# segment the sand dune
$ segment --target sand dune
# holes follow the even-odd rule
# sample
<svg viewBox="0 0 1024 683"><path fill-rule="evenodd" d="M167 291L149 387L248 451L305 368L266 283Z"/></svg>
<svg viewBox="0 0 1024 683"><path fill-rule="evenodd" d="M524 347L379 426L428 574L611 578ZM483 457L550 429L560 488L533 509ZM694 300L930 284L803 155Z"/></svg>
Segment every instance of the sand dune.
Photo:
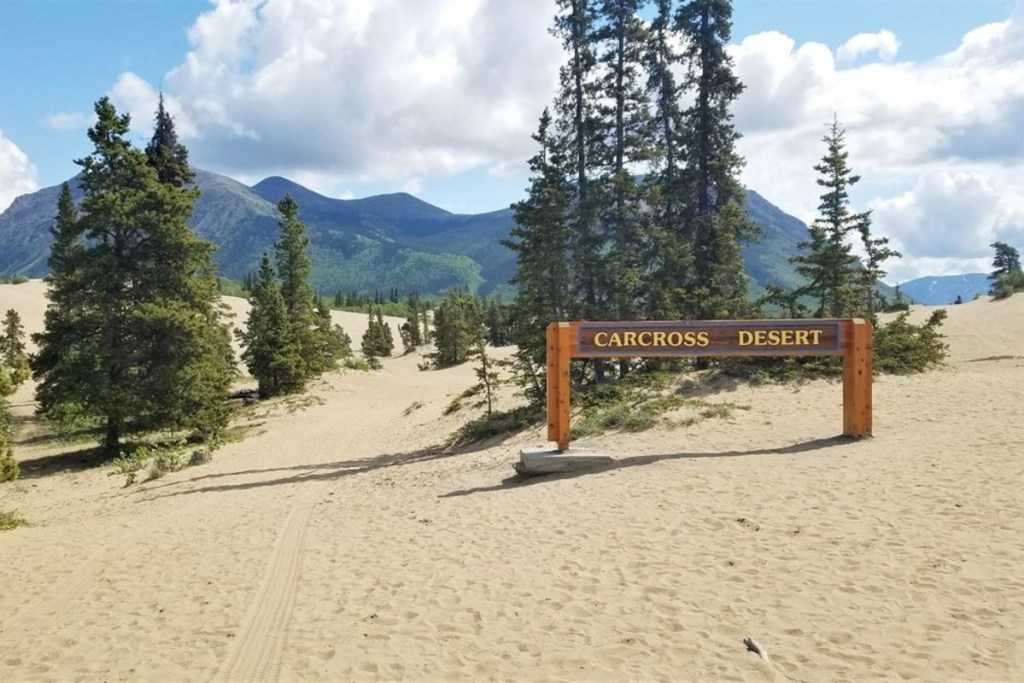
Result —
<svg viewBox="0 0 1024 683"><path fill-rule="evenodd" d="M380 373L331 374L305 397L264 406L253 434L218 451L212 463L125 489L103 468L36 476L58 448L43 441L17 447L27 473L21 482L0 485L0 509L16 509L34 525L0 535L0 680L532 680L1015 681L1024 679L1024 347L1024 297L949 307L950 364L926 376L878 378L875 389L875 438L855 444L841 441L841 386L823 381L796 387L740 387L707 398L746 408L692 427L595 438L580 442L616 457L616 466L604 471L521 481L510 468L521 447L543 443L540 429L479 450L453 455L432 448L466 418L442 413L452 397L474 382L471 367L420 373L417 355L390 359ZM30 329L41 324L43 288L31 283L0 287L0 308L17 307ZM357 341L366 317L344 315L338 319ZM769 654L769 664L744 648L743 639L752 636ZM21 392L17 410L29 412L31 392Z"/></svg>

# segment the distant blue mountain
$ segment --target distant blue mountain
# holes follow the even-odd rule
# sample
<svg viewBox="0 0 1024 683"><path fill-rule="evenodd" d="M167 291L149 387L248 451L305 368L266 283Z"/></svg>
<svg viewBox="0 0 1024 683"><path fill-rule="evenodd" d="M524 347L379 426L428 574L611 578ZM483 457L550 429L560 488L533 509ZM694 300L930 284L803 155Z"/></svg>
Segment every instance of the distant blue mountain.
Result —
<svg viewBox="0 0 1024 683"><path fill-rule="evenodd" d="M218 246L215 256L221 274L238 280L257 269L263 251L272 250L279 231L276 202L289 193L299 204L299 217L310 229L311 285L328 294L339 291L370 293L394 288L437 295L453 287L464 287L482 294L506 294L516 267L515 253L501 245L514 226L514 214L509 208L473 215L454 214L403 192L349 200L327 197L283 177L268 177L251 188L222 175L195 169L201 194L189 223L198 235ZM803 284L789 259L799 252L799 244L810 237L806 225L748 189L745 204L751 219L761 227L761 238L744 246L743 257L750 280L750 296L757 297L772 285L791 290ZM54 186L17 198L7 210L0 213L0 275L19 274L36 277L45 275L59 188ZM888 297L892 297L886 286L880 285ZM82 194L74 187L76 200Z"/></svg>
<svg viewBox="0 0 1024 683"><path fill-rule="evenodd" d="M944 305L954 303L959 295L964 302L972 301L977 295L987 294L990 284L987 273L971 273L962 275L936 276L927 276L901 283L900 290L904 296L912 299L914 303L929 305Z"/></svg>

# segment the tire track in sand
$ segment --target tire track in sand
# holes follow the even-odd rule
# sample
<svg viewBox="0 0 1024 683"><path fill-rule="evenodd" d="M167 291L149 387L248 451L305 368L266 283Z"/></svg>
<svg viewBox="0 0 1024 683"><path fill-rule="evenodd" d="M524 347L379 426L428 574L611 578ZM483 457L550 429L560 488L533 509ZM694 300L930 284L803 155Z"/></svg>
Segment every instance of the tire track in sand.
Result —
<svg viewBox="0 0 1024 683"><path fill-rule="evenodd" d="M319 495L314 495L293 509L288 516L267 564L261 585L249 608L240 630L216 679L226 681L273 681L279 679L286 636L286 629L290 619L299 577L306 535L313 510L319 500Z"/></svg>

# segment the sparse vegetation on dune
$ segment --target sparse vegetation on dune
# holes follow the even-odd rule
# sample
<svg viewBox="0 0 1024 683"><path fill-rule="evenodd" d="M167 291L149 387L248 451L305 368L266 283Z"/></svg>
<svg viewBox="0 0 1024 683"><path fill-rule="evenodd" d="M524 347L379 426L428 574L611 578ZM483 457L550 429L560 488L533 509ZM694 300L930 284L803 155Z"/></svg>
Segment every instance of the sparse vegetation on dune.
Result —
<svg viewBox="0 0 1024 683"><path fill-rule="evenodd" d="M0 532L12 530L16 528L27 524L26 520L22 518L14 511L0 510Z"/></svg>

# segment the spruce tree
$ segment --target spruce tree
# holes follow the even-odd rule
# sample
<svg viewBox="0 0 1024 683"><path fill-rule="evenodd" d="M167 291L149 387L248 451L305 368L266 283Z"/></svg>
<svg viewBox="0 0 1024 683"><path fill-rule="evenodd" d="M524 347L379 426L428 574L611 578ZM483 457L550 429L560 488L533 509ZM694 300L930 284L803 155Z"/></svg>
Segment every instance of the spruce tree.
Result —
<svg viewBox="0 0 1024 683"><path fill-rule="evenodd" d="M467 361L483 332L483 316L476 298L464 291L457 289L450 291L436 309L434 319L434 332L435 352L427 356L435 368L443 368L461 364Z"/></svg>
<svg viewBox="0 0 1024 683"><path fill-rule="evenodd" d="M388 357L391 356L394 348L394 343L392 331L390 324L386 323L383 318L382 308L378 308L376 315L376 323L381 339L381 345L382 353L379 355Z"/></svg>
<svg viewBox="0 0 1024 683"><path fill-rule="evenodd" d="M407 306L408 311L406 325L408 329L409 341L409 346L412 350L423 344L423 337L420 325L420 314L421 306L419 297L417 293L413 292L408 295Z"/></svg>
<svg viewBox="0 0 1024 683"><path fill-rule="evenodd" d="M487 332L487 340L492 346L499 347L508 345L507 312L505 307L492 299L486 308L485 321Z"/></svg>
<svg viewBox="0 0 1024 683"><path fill-rule="evenodd" d="M264 251L250 301L251 307L245 328L236 333L244 346L242 357L251 375L257 380L259 395L263 398L301 391L305 384L304 364L288 318L287 308L275 277L275 273L268 254Z"/></svg>
<svg viewBox="0 0 1024 683"><path fill-rule="evenodd" d="M433 334L430 325L430 309L424 306L421 311L422 329L422 342L425 344L430 344L433 339Z"/></svg>
<svg viewBox="0 0 1024 683"><path fill-rule="evenodd" d="M857 261L848 238L854 233L869 234L870 217L868 213L852 213L849 204L849 189L861 179L850 168L845 143L845 133L838 121L834 119L824 140L827 150L820 163L813 167L819 174L817 184L824 189L818 209L819 216L810 227L811 240L799 244L805 252L790 259L796 264L796 271L807 280L807 284L798 290L798 295L810 295L819 301L814 317L843 317L862 313L864 300L859 294L864 291L865 279L856 267Z"/></svg>
<svg viewBox="0 0 1024 683"><path fill-rule="evenodd" d="M24 341L24 333L18 312L10 308L6 313L0 338L0 482L16 480L20 474L19 465L13 457L11 443L13 427L7 399L30 375Z"/></svg>
<svg viewBox="0 0 1024 683"><path fill-rule="evenodd" d="M165 108L162 91L159 97L154 133L145 150L150 165L156 170L160 182L179 188L187 186L194 181L195 175L189 165L187 149L179 142L172 118Z"/></svg>
<svg viewBox="0 0 1024 683"><path fill-rule="evenodd" d="M988 278L991 280L996 280L1003 275L1007 275L1022 269L1019 251L1005 242L997 241L989 245L995 251L993 262L993 270Z"/></svg>
<svg viewBox="0 0 1024 683"><path fill-rule="evenodd" d="M989 292L997 299L1007 298L1017 292L1024 291L1024 271L1022 271L1019 253L1015 248L1001 241L996 241L990 245L995 251L993 262L993 270L988 278L992 281Z"/></svg>
<svg viewBox="0 0 1024 683"><path fill-rule="evenodd" d="M512 341L517 345L516 360L516 373L533 381L539 367L544 368L545 346L545 328L551 322L569 319L578 310L573 306L570 245L573 231L578 225L574 216L574 203L578 197L576 190L564 173L566 160L551 133L552 119L546 108L534 137L539 147L537 154L530 159L531 181L527 197L513 206L515 225L510 232L510 239L501 243L516 253L517 269L510 282L519 288L513 311L517 331Z"/></svg>
<svg viewBox="0 0 1024 683"><path fill-rule="evenodd" d="M85 302L88 294L80 284L83 279L82 261L85 251L76 207L69 184L65 182L61 187L54 226L50 230L53 240L48 262L49 271L46 277L48 306L44 314L44 330L33 335L38 350L30 359L33 373L38 381L36 392L41 414L54 422L66 423L69 418L96 416L96 413L73 401L62 401L66 387L73 383L75 377L88 375L92 361L90 355L98 340L84 334Z"/></svg>
<svg viewBox="0 0 1024 683"><path fill-rule="evenodd" d="M473 389L484 396L483 401L486 405L488 415L493 415L494 394L500 382L496 364L487 354L485 338L482 327L477 337L473 342L468 357L472 360L476 360L479 364L474 369L478 382Z"/></svg>
<svg viewBox="0 0 1024 683"><path fill-rule="evenodd" d="M645 190L633 174L632 170L649 162L652 156L651 140L653 131L649 100L643 76L648 31L637 14L641 0L600 0L595 13L596 30L593 35L598 64L602 67L599 87L603 97L597 103L599 141L590 164L596 174L596 189L600 203L597 212L603 246L598 278L604 300L608 302L605 315L613 319L631 320L639 317L641 300L647 289L646 273L650 256L649 224L647 210L649 203Z"/></svg>
<svg viewBox="0 0 1024 683"><path fill-rule="evenodd" d="M317 343L318 351L312 367L318 373L335 369L339 360L351 354L351 339L340 326L333 323L330 310L319 296L316 301L315 320L315 336Z"/></svg>
<svg viewBox="0 0 1024 683"><path fill-rule="evenodd" d="M682 56L687 74L683 84L685 91L693 96L693 104L682 113L681 143L688 162L683 183L694 193L686 208L687 238L693 246L694 276L690 289L691 317L704 319L741 317L749 311L745 298L747 285L740 247L741 242L756 236L756 229L743 210L745 196L738 177L743 161L734 148L739 137L732 123L731 105L743 91L743 86L733 72L732 61L725 49L731 37L732 0L686 0L679 6L676 16L676 29L685 47Z"/></svg>
<svg viewBox="0 0 1024 683"><path fill-rule="evenodd" d="M10 371L4 364L0 363L0 483L17 480L20 475L20 468L13 456L13 451L11 446L12 432L12 425L7 398L15 391L15 386L10 375Z"/></svg>
<svg viewBox="0 0 1024 683"><path fill-rule="evenodd" d="M303 364L303 372L308 376L314 376L320 372L317 364L318 346L315 331L315 314L314 293L308 281L312 268L307 252L310 242L305 224L298 219L298 205L291 196L286 194L277 206L280 217L280 237L275 246L278 275L281 283L280 290L284 300L293 337L298 344Z"/></svg>
<svg viewBox="0 0 1024 683"><path fill-rule="evenodd" d="M570 259L574 266L569 283L574 310L567 318L595 319L601 316L600 285L602 242L596 223L596 200L591 181L593 158L599 139L599 130L596 103L600 96L597 78L597 61L594 48L595 14L596 0L558 0L553 32L560 40L569 58L560 70L559 87L550 124L548 158L550 163L564 163L566 179L574 191L570 199L572 210L566 217L569 222ZM552 153L556 147L564 155L557 159Z"/></svg>
<svg viewBox="0 0 1024 683"><path fill-rule="evenodd" d="M216 277L212 270L212 246L196 238L187 225L197 194L172 182L160 182L157 168L126 139L130 118L118 114L106 97L96 103L97 122L88 132L95 151L76 162L83 168L79 182L84 194L80 214L75 218L69 192L62 192L51 263L51 300L33 369L39 381L39 411L51 415L69 411L100 418L105 422L104 448L117 455L124 434L153 429L189 429L211 438L227 423L226 393L230 377L230 346L226 328L217 324Z"/></svg>
<svg viewBox="0 0 1024 683"><path fill-rule="evenodd" d="M31 375L25 344L25 334L19 313L14 309L8 309L5 315L3 323L3 329L0 333L0 364L5 368L11 383L15 388L28 379Z"/></svg>
<svg viewBox="0 0 1024 683"><path fill-rule="evenodd" d="M681 102L684 94L673 73L683 61L676 45L673 17L675 3L671 0L656 0L656 13L651 23L649 44L646 56L648 76L647 87L653 102L652 153L650 169L646 179L648 199L652 214L651 237L651 275L647 298L647 316L656 319L677 319L686 316L693 307L688 293L694 280L691 236L686 220L687 208L693 201L691 188L687 186L686 163L681 135L685 127Z"/></svg>
<svg viewBox="0 0 1024 683"><path fill-rule="evenodd" d="M141 332L139 340L151 362L157 364L149 388L151 403L163 406L165 414L155 419L155 426L170 424L189 427L205 440L215 439L227 425L230 415L227 395L235 373L230 328L225 319L225 310L220 301L221 281L213 261L214 245L197 237L186 223L201 192L191 185L195 176L189 165L187 149L179 142L172 118L164 109L162 94L155 118L154 133L145 150L148 163L165 189L182 203L177 214L170 214L160 230L151 232L136 257L150 261L147 281L155 300L142 306L138 316Z"/></svg>

